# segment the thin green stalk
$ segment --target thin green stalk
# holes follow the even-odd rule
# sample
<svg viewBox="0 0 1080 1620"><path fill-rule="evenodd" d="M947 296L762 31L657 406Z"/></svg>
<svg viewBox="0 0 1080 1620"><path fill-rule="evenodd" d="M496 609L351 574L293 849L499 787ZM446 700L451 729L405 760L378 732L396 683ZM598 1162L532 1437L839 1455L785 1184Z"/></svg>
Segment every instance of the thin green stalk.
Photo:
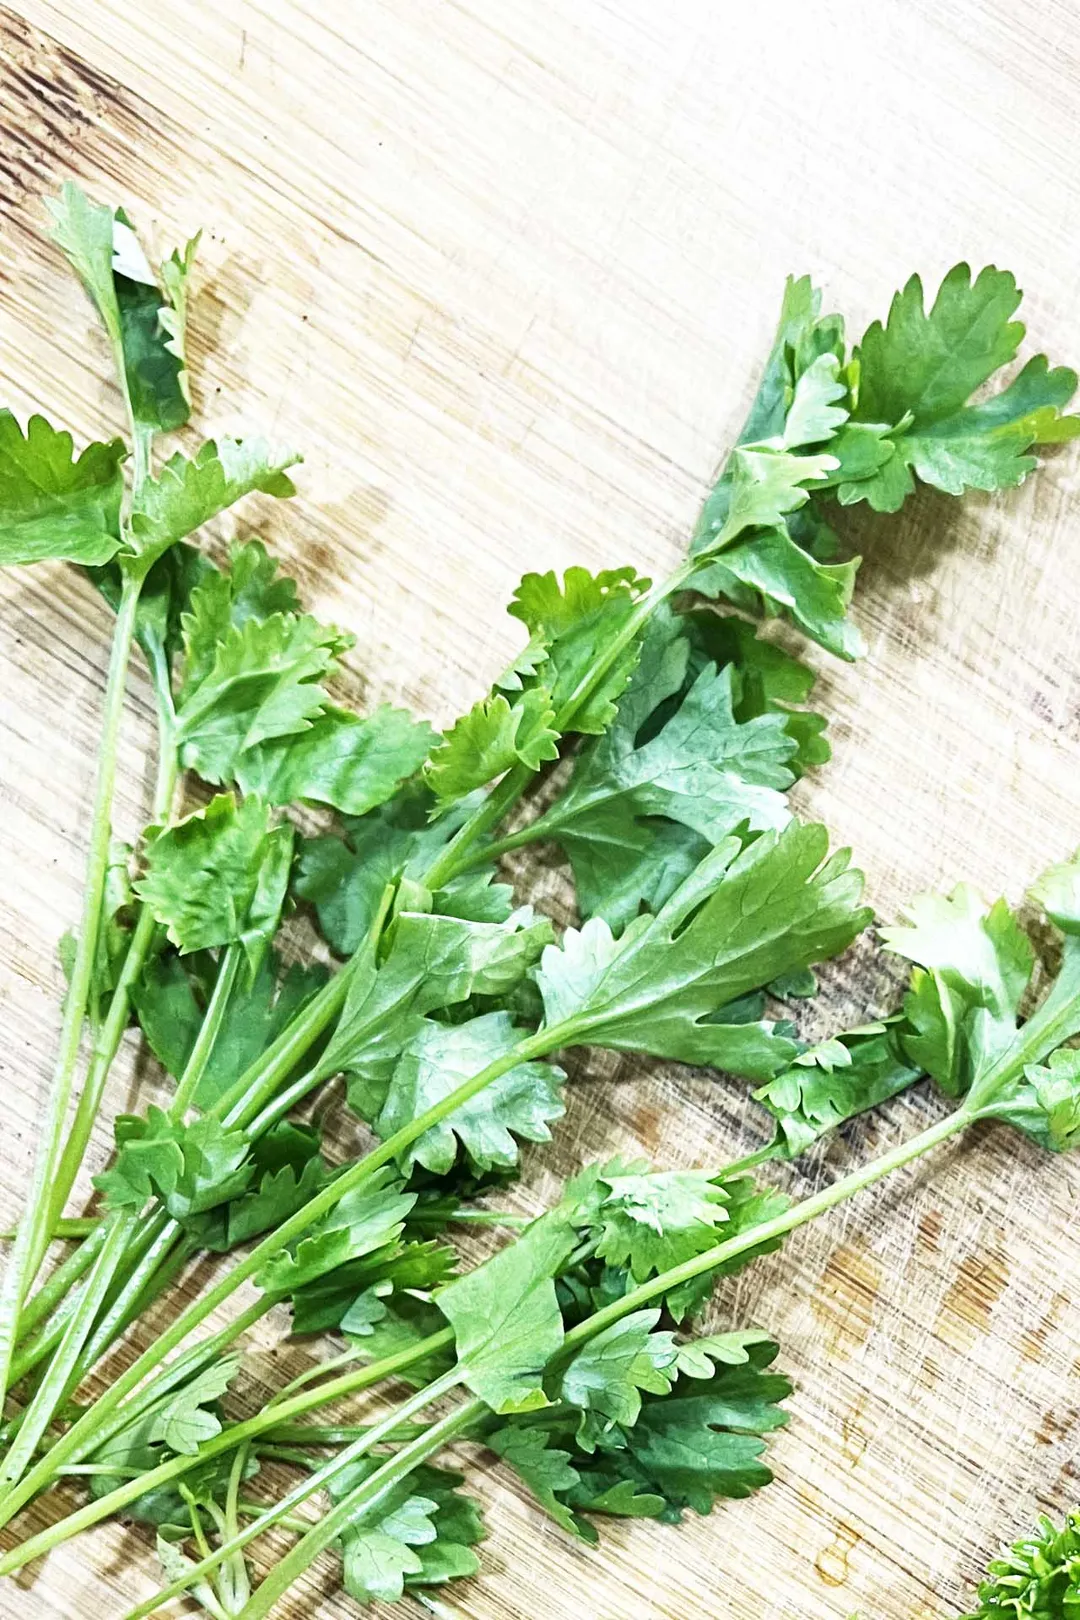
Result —
<svg viewBox="0 0 1080 1620"><path fill-rule="evenodd" d="M230 1541L225 1542L151 1599L128 1612L123 1620L142 1620L161 1605L182 1593L287 1515L354 1462L393 1435L399 1424L410 1419L457 1386L460 1380L456 1369L417 1392L401 1403L370 1431L299 1483ZM448 1418L431 1426L420 1439L410 1442L397 1457L424 1447L429 1438L439 1430L436 1450L446 1444L450 1433L445 1426L455 1417L459 1420L452 1432L461 1432L460 1413L467 1413L470 1424L485 1410L482 1402L470 1400ZM408 1473L422 1459L417 1455L403 1472ZM251 1611L261 1615L266 1609ZM248 1616L249 1604L242 1613Z"/></svg>
<svg viewBox="0 0 1080 1620"><path fill-rule="evenodd" d="M51 1227L56 1228L81 1166L101 1102L109 1071L128 1023L131 989L139 976L157 928L156 921L147 909L142 908L107 1013L95 1040L85 1082L77 1103L70 1132L64 1144L50 1193L48 1208Z"/></svg>
<svg viewBox="0 0 1080 1620"><path fill-rule="evenodd" d="M311 1521L289 1515L285 1515L279 1522L281 1528L296 1534L304 1534L310 1527ZM237 1510L240 1515L250 1519L260 1517L265 1509L265 1504L242 1500L237 1503Z"/></svg>
<svg viewBox="0 0 1080 1620"><path fill-rule="evenodd" d="M207 1113L233 1128L251 1105L250 1098L258 1097L257 1112L263 1101L273 1096L277 1088L294 1070L314 1043L329 1027L341 1012L347 995L352 974L358 965L358 956L354 955L313 997L259 1058L254 1061Z"/></svg>
<svg viewBox="0 0 1080 1620"><path fill-rule="evenodd" d="M64 1518L0 1557L0 1576L10 1574L79 1532L123 1510L145 1492L160 1487L242 1443L288 1424L291 1419L392 1378L420 1360L453 1346L453 1331L447 1328L418 1343L381 1360L342 1375L319 1388L302 1390L285 1402L266 1407L254 1417L234 1425L201 1446L197 1456L175 1456ZM141 1413L125 1414L114 1432ZM62 1472L79 1464L67 1464Z"/></svg>
<svg viewBox="0 0 1080 1620"><path fill-rule="evenodd" d="M104 1222L95 1218L85 1241L62 1262L26 1304L21 1314L19 1343L23 1343L40 1323L50 1317L78 1279L90 1266L105 1236Z"/></svg>
<svg viewBox="0 0 1080 1620"><path fill-rule="evenodd" d="M62 1297L51 1312L40 1333L25 1343L21 1343L12 1360L12 1384L25 1376L51 1353L60 1340L72 1312L77 1307L78 1297L69 1283ZM155 1238L165 1217L163 1210L158 1216L153 1216L133 1229L124 1258L126 1262L137 1262ZM98 1224L91 1257L95 1258L109 1229L108 1217L103 1217ZM33 1303L40 1296L35 1294ZM90 1247L90 1239L84 1247Z"/></svg>
<svg viewBox="0 0 1080 1620"><path fill-rule="evenodd" d="M170 1110L170 1119L180 1122L191 1103L208 1063L228 1010L229 1003L239 970L244 960L244 947L238 943L232 943L225 949L220 960L213 990L192 1049L178 1083Z"/></svg>
<svg viewBox="0 0 1080 1620"><path fill-rule="evenodd" d="M777 1137L763 1147L724 1167L723 1175L725 1180L732 1179L759 1167L763 1164L783 1157L784 1149L782 1141Z"/></svg>
<svg viewBox="0 0 1080 1620"><path fill-rule="evenodd" d="M103 1301L112 1283L135 1217L124 1212L110 1217L107 1235L81 1292L78 1308L74 1311L48 1370L23 1414L17 1433L0 1467L0 1486L9 1487L17 1483L28 1465L67 1392L68 1382Z"/></svg>
<svg viewBox="0 0 1080 1620"><path fill-rule="evenodd" d="M268 1131L335 1071L329 1070L322 1064L316 1064L302 1073L299 1077L265 1105L249 1122L247 1118L248 1109L236 1124L244 1129L252 1140L256 1140Z"/></svg>
<svg viewBox="0 0 1080 1620"><path fill-rule="evenodd" d="M330 1546L342 1531L361 1521L401 1480L473 1425L487 1410L482 1400L473 1397L430 1427L426 1433L402 1448L316 1522L274 1566L240 1613L239 1620L261 1620L326 1547ZM255 1520L242 1534L246 1538L271 1522L280 1522L266 1513L261 1520Z"/></svg>
<svg viewBox="0 0 1080 1620"><path fill-rule="evenodd" d="M91 1235L100 1224L98 1217L77 1217L75 1218L62 1218L55 1223L50 1234L50 1242L79 1242ZM0 1241L13 1241L16 1235L16 1227L0 1233Z"/></svg>
<svg viewBox="0 0 1080 1620"><path fill-rule="evenodd" d="M0 1289L0 1402L8 1389L11 1359L18 1333L20 1313L44 1256L52 1227L51 1200L63 1147L63 1137L77 1066L82 1032L90 996L98 946L111 828L111 811L116 779L118 743L141 581L125 573L118 610L106 684L96 790L90 828L82 919L71 977L65 1002L59 1050L26 1207Z"/></svg>
<svg viewBox="0 0 1080 1620"><path fill-rule="evenodd" d="M142 1257L125 1278L122 1286L100 1320L75 1369L75 1388L132 1321L159 1295L191 1257L195 1246L189 1241L182 1241L182 1230L175 1221L164 1219Z"/></svg>

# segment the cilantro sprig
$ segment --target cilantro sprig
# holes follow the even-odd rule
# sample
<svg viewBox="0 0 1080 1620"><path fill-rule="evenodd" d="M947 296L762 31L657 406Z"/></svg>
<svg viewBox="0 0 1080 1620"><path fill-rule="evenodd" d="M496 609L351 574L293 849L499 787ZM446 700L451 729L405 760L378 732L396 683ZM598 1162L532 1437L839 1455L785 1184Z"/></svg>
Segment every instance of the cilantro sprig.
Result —
<svg viewBox="0 0 1080 1620"><path fill-rule="evenodd" d="M334 701L333 685L349 636L310 617L257 540L214 565L187 537L245 494L291 495L292 454L255 439L216 439L155 464L157 441L191 414L184 334L195 243L152 271L127 218L66 187L56 210L58 240L94 299L112 346L131 431L131 480L121 440L75 449L42 419L0 421L1 562L63 559L86 568L117 614L83 926L72 950L61 1053L31 1199L0 1299L0 1369L17 1398L0 1476L0 1521L70 1469L136 1468L169 1495L161 1545L167 1568L213 1611L263 1614L320 1546L340 1542L348 1588L363 1601L475 1568L476 1524L430 1461L451 1435L504 1419L495 1445L564 1522L580 1529L591 1511L670 1516L764 1482L759 1455L779 1388L753 1335L675 1336L704 1303L712 1275L762 1251L830 1202L789 1211L745 1181L606 1166L485 1267L449 1281L454 1253L432 1233L477 1189L514 1171L521 1141L544 1141L562 1110L560 1052L591 1045L709 1066L752 1079L778 1124L776 1141L751 1159L787 1156L928 1072L961 1101L956 1118L1006 1117L1056 1149L1078 1136L1069 964L1049 1008L1018 1024L1024 951L1003 922L1007 961L985 981L949 954L964 929L938 911L918 917L906 948L923 965L902 1016L806 1048L774 1002L813 992L813 966L841 951L868 922L858 871L792 815L787 790L829 755L808 669L755 628L780 613L836 656L857 657L861 643L848 615L858 560L839 561L827 503L895 509L920 479L948 491L1012 486L1034 465L1032 446L1074 436L1077 419L1062 415L1077 378L1038 357L990 400L967 403L1017 351L1012 278L957 267L927 314L915 281L852 350L808 281L789 281L774 346L743 434L707 498L685 562L655 585L633 568L525 576L509 609L528 637L514 662L444 736L389 705L360 716ZM325 1473L333 1507L253 1596L241 1551L266 1518L244 1495L264 1427L247 1431L229 1465L211 1365L257 1317L285 1301L298 1332L340 1328L420 1385L395 1425L352 1438ZM103 1214L52 1278L31 1294L49 1234L59 1231L113 1057L132 1013L177 1087L170 1105L116 1121L117 1156L97 1180ZM127 664L136 642L149 663L159 714L159 771L151 820L135 852L114 847L109 812ZM193 1253L252 1247L90 1404L76 1404L80 1383ZM581 923L561 936L495 876L501 854L549 839L572 864ZM353 1163L334 1167L290 1109L336 1075L380 1143ZM282 967L280 928L293 904L311 904L339 967ZM249 1279L262 1298L211 1340L168 1357ZM471 1390L463 1412L408 1430L440 1391ZM333 811L338 829L298 839L291 807ZM1068 869L1050 879L1049 915L1068 919L1074 881ZM93 1044L70 1131L65 1132L84 1022ZM534 814L530 789L561 758L568 769ZM183 772L207 786L192 808L176 789ZM847 1177L846 1197L901 1159ZM697 1445L701 1468L680 1472L669 1458ZM192 1458L210 1471L172 1487ZM273 1509L284 1523L310 1490Z"/></svg>

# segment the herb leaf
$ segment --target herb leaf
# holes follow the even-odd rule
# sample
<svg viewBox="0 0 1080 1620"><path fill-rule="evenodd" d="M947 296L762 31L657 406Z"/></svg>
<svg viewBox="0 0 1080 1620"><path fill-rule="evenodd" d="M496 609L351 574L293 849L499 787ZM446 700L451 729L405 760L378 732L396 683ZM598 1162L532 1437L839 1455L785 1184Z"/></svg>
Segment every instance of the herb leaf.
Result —
<svg viewBox="0 0 1080 1620"><path fill-rule="evenodd" d="M121 440L89 444L76 459L71 434L55 430L42 415L31 416L24 435L11 411L0 411L0 565L27 564L53 558L89 565L106 563L120 547L120 509L123 493L122 462L127 452Z"/></svg>
<svg viewBox="0 0 1080 1620"><path fill-rule="evenodd" d="M257 793L276 806L299 802L330 806L352 816L360 816L386 801L423 763L437 734L424 722L416 722L408 712L384 703L365 716L329 705L300 733L260 743L239 755L236 767L237 780L245 793Z"/></svg>
<svg viewBox="0 0 1080 1620"><path fill-rule="evenodd" d="M792 1065L753 1094L775 1117L786 1158L799 1157L820 1136L904 1090L925 1072L905 1059L895 1021L846 1032L800 1054Z"/></svg>
<svg viewBox="0 0 1080 1620"><path fill-rule="evenodd" d="M824 959L842 949L869 920L869 911L857 907L862 881L843 851L826 860L827 838L824 828L793 822L782 834L765 834L740 852L737 840L728 840L705 858L655 918L640 916L617 943L601 918L590 919L581 930L567 930L560 947L545 950L537 976L549 1025L571 1020L578 1041L715 1066L766 1079L798 1055L793 1044L766 1025L722 1021L725 1007L784 974Z"/></svg>
<svg viewBox="0 0 1080 1620"><path fill-rule="evenodd" d="M454 1329L461 1375L468 1388L498 1413L533 1411L549 1404L542 1386L542 1372L563 1341L563 1325L553 1280L571 1253L576 1238L572 1226L554 1213L532 1223L518 1239L480 1266L453 1281L437 1295L436 1304Z"/></svg>
<svg viewBox="0 0 1080 1620"><path fill-rule="evenodd" d="M139 556L146 563L254 490L282 498L295 494L295 487L284 471L301 459L295 451L273 451L263 439L223 439L205 442L192 460L177 451L163 467L158 477L144 483L131 519L131 530Z"/></svg>
<svg viewBox="0 0 1080 1620"><path fill-rule="evenodd" d="M1014 358L1025 328L1011 319L1021 298L1012 274L987 266L974 279L966 263L949 271L929 312L924 311L922 283L917 275L894 297L887 322L873 322L858 347L859 387L854 417L861 423L882 425L892 455L872 477L839 484L838 495L843 504L865 498L878 510L895 511L914 488L914 476L954 496L969 488L990 490L1018 485L1037 462L1030 447L1077 436L1080 419L1059 414L1076 390L1076 374L1065 368L1050 369L1044 356L1033 357L1006 390L972 407L966 403L974 392Z"/></svg>
<svg viewBox="0 0 1080 1620"><path fill-rule="evenodd" d="M250 796L237 803L232 793L216 795L206 807L152 838L146 849L146 873L134 887L183 954L236 943L243 945L253 972L257 968L278 926L287 888L294 838L290 824L271 825L268 805Z"/></svg>
<svg viewBox="0 0 1080 1620"><path fill-rule="evenodd" d="M515 1028L508 1012L492 1012L453 1026L423 1019L407 1042L390 1076L352 1077L349 1088L349 1103L385 1140L494 1061L513 1050L526 1032ZM560 1094L563 1072L547 1062L522 1062L411 1143L398 1163L404 1171L415 1162L438 1174L447 1174L454 1165L459 1141L477 1172L516 1164L518 1156L515 1136L534 1142L550 1140L548 1124L565 1112Z"/></svg>

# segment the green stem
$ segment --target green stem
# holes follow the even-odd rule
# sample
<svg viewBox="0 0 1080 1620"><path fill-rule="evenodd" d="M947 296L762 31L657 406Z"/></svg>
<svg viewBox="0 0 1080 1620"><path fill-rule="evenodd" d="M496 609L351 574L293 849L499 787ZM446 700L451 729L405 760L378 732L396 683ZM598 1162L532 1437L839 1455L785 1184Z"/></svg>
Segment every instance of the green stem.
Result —
<svg viewBox="0 0 1080 1620"><path fill-rule="evenodd" d="M85 1241L62 1262L26 1304L21 1314L19 1342L24 1343L40 1323L50 1317L78 1279L89 1268L105 1236L104 1220L94 1219Z"/></svg>
<svg viewBox="0 0 1080 1620"><path fill-rule="evenodd" d="M100 1222L98 1217L78 1217L74 1218L62 1218L56 1222L50 1234L50 1242L78 1242L88 1237L98 1228ZM0 1241L13 1241L17 1230L13 1228L0 1233Z"/></svg>
<svg viewBox="0 0 1080 1620"><path fill-rule="evenodd" d="M238 1620L261 1620L322 1551L332 1543L342 1531L357 1523L415 1469L472 1426L488 1410L481 1400L472 1398L433 1424L424 1434L402 1448L316 1522L275 1565L241 1612ZM247 1536L274 1520L265 1514L242 1533Z"/></svg>
<svg viewBox="0 0 1080 1620"><path fill-rule="evenodd" d="M141 582L124 574L107 677L96 790L90 829L82 919L73 967L64 1008L59 1050L27 1204L0 1288L0 1402L8 1389L11 1359L18 1333L20 1313L45 1253L53 1223L51 1215L53 1193L63 1148L63 1136L77 1067L81 1036L90 996L98 946L111 828L111 810L115 787L119 734Z"/></svg>
<svg viewBox="0 0 1080 1620"><path fill-rule="evenodd" d="M72 1312L77 1306L78 1294L72 1291L71 1283L72 1279L42 1329L34 1338L21 1342L12 1360L12 1384L25 1376L53 1351L65 1331ZM160 1217L153 1217L134 1228L125 1253L125 1261L137 1263L156 1235L164 1216L164 1211ZM92 1247L89 1239L83 1248L91 1248L91 1258L95 1258L109 1229L108 1217L103 1217L98 1224ZM34 1304L45 1290L41 1290L30 1303Z"/></svg>
<svg viewBox="0 0 1080 1620"><path fill-rule="evenodd" d="M348 1372L314 1390L304 1389L286 1401L269 1405L254 1417L234 1425L201 1446L197 1456L175 1456L64 1518L0 1557L0 1576L10 1574L74 1535L124 1509L145 1492L162 1486L242 1443L279 1428L299 1416L397 1375L416 1363L453 1345L453 1331L447 1328L418 1343L370 1365ZM113 1433L143 1412L124 1413ZM90 1449L112 1437L107 1432ZM216 1352L219 1344L215 1338L210 1347Z"/></svg>
<svg viewBox="0 0 1080 1620"><path fill-rule="evenodd" d="M211 997L190 1054L178 1083L170 1110L170 1119L180 1122L191 1103L203 1076L227 1013L229 1003L239 970L244 959L244 947L238 943L231 943L221 956Z"/></svg>
<svg viewBox="0 0 1080 1620"><path fill-rule="evenodd" d="M140 1620L208 1574L270 1527L280 1521L355 1461L392 1436L401 1423L407 1421L457 1385L460 1376L455 1371L434 1382L401 1403L367 1433L308 1477L302 1480L278 1502L272 1505L236 1536L221 1544L210 1556L193 1565L183 1577L173 1582L146 1602L129 1611L123 1620ZM461 1410L483 1405L478 1402L469 1402ZM423 1440L411 1442L405 1451L422 1444ZM441 1425L435 1424L425 1435L430 1436ZM445 1443L445 1437L440 1437L439 1446Z"/></svg>
<svg viewBox="0 0 1080 1620"><path fill-rule="evenodd" d="M775 1138L763 1147L724 1167L723 1176L725 1181L743 1175L765 1163L773 1161L784 1156L784 1145L781 1139Z"/></svg>
<svg viewBox="0 0 1080 1620"><path fill-rule="evenodd" d="M342 1010L353 974L358 964L358 956L354 956L324 985L265 1051L249 1067L207 1113L233 1128L249 1115L253 1117L297 1066L317 1039L324 1033Z"/></svg>
<svg viewBox="0 0 1080 1620"><path fill-rule="evenodd" d="M161 1211L147 1222L153 1234L145 1251L126 1277L123 1284L98 1324L75 1370L75 1387L90 1371L105 1352L152 1300L157 1298L195 1251L191 1242L179 1242L181 1228ZM131 1258L130 1247L124 1261Z"/></svg>
<svg viewBox="0 0 1080 1620"><path fill-rule="evenodd" d="M102 1303L111 1286L135 1217L124 1213L110 1216L107 1235L82 1290L78 1307L73 1313L48 1370L23 1414L17 1434L0 1467L0 1487L9 1488L19 1481L67 1392L69 1380Z"/></svg>
<svg viewBox="0 0 1080 1620"><path fill-rule="evenodd" d="M51 1225L55 1229L81 1166L101 1102L109 1071L128 1023L131 989L139 976L157 928L155 919L145 907L139 915L107 1013L93 1046L86 1081L78 1100L70 1132L64 1145L50 1192L48 1207Z"/></svg>

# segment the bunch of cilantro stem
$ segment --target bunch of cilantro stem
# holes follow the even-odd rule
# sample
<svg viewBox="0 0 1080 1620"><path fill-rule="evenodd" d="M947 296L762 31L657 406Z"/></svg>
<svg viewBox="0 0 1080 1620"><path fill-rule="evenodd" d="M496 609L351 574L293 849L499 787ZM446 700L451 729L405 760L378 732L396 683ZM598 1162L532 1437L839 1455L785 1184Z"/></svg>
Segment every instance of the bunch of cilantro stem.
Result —
<svg viewBox="0 0 1080 1620"><path fill-rule="evenodd" d="M36 1296L29 1296L51 1232L57 1231L128 1016L130 996L160 927L148 904L141 907L104 1016L97 1018L88 1071L66 1144L61 1137L76 1073L84 1021L90 1012L108 863L112 793L126 672L137 627L140 590L163 550L147 537L146 488L154 482L151 447L154 434L132 387L130 283L143 273L110 239L111 261L91 260L89 240L97 253L105 215L115 233L113 216L68 192L58 234L96 300L113 341L135 446L132 480L109 555L120 559L119 603L104 708L103 745L91 829L84 914L71 973L61 1047L27 1218L22 1223L0 1297L0 1364L8 1387L54 1352L29 1401L8 1427L14 1439L2 1468L7 1489L0 1501L4 1521L66 1467L76 1467L133 1408L123 1403L196 1326L313 1223L396 1160L427 1131L517 1066L589 1037L597 1026L586 1017L550 1021L385 1139L379 1148L344 1171L267 1237L193 1305L35 1462L32 1459L55 1414L112 1342L173 1277L194 1249L179 1224L161 1207L147 1221L128 1210L111 1210ZM791 338L782 321L767 383L776 393L779 353L784 370L800 342L806 343L794 366L793 396L782 411L780 435L767 440L759 430L777 402L760 396L743 441L751 444L721 480L695 537L696 554L661 584L638 598L613 635L593 649L539 732L559 736L574 730L574 723L623 656L673 594L711 579L712 589L734 597L756 590L771 610L786 606L804 622L807 608L791 583L791 600L770 594L785 572L762 540L757 558L740 556L740 567L729 580L724 552L752 552L752 541L804 505L816 484L828 480L891 511L896 500L897 480L911 482L910 469L957 494L955 466L934 445L934 422L949 421L947 402L926 409L923 445L905 450L904 466L885 430L865 422L851 425L839 456L819 451L799 456L800 444L833 440L845 412L834 402L853 386L828 346L835 340L815 313ZM394 888L386 892L358 949L264 1052L205 1113L223 1125L258 1137L342 1064L333 1045L293 1081L289 1078L343 1011L356 973L378 958L386 925L396 918ZM572 1329L581 1341L663 1293L676 1282L707 1273L717 1264L795 1228L968 1124L973 1112L966 1108L797 1208L670 1270ZM528 829L499 840L490 837L530 784L544 758L552 756L522 749L498 782L423 871L418 886L431 891L530 837ZM1058 410L1076 383L1063 373L1038 372L1003 453L1002 484L1017 482L1031 463L1025 453L1036 438L1042 441L1071 436ZM195 1095L243 962L238 943L223 948L202 1026L181 1076L169 1116L178 1125ZM154 809L155 821L169 823L180 763L168 673L149 651L159 705L160 759ZM444 1419L449 1428L416 1437L410 1459L404 1451L360 1487L373 1499L407 1463L413 1467L473 1417ZM189 1370L218 1353L276 1300L271 1290L231 1325L180 1360ZM305 1541L264 1597L242 1611L255 1617L317 1546ZM262 469L245 487L287 494L280 465ZM801 567L821 593L836 582L827 567L812 568L795 553L796 578ZM416 1411L462 1379L441 1380ZM815 425L799 437L792 420L801 413ZM0 1564L0 1570L21 1563L33 1542ZM849 651L834 623L818 639L839 638L838 650ZM914 412L891 412L903 435ZM115 285L111 296L100 266L110 261ZM170 304L173 317L179 315L182 360L182 298ZM101 563L103 555L74 555L71 560ZM873 367L865 368L867 398L872 395ZM887 387L877 378L878 403L886 403ZM969 288L966 268L952 289ZM48 1328L42 1326L55 1305L64 1301ZM360 1437L360 1455L377 1441ZM161 1376L176 1381L181 1363ZM176 355L175 319L169 332Z"/></svg>

